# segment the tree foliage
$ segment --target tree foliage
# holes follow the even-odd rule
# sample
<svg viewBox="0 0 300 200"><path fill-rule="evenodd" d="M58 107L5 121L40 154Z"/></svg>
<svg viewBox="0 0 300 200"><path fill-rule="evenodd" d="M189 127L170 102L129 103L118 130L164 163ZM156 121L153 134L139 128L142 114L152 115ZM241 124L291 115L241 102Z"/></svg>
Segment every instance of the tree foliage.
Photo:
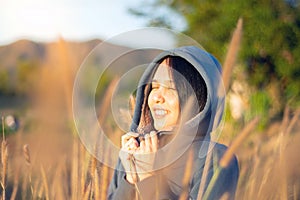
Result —
<svg viewBox="0 0 300 200"><path fill-rule="evenodd" d="M8 80L9 82L8 72L4 70L0 70L0 95L2 94L6 94L8 92L9 88L7 87L9 87L8 83L9 85Z"/></svg>
<svg viewBox="0 0 300 200"><path fill-rule="evenodd" d="M164 0L155 0L147 6L152 8L152 12L157 7L166 7L170 10L184 17L186 25L185 33L200 43L207 51L211 52L221 61L224 59L230 38L238 20L241 17L244 23L242 44L240 52L239 62L244 66L248 78L247 82L257 91L263 91L272 84L278 84L277 92L278 96L269 98L277 98L282 108L287 104L291 106L299 106L300 90L300 9L296 1L272 0L249 0L245 1L229 0L173 0L168 1ZM144 15L153 20L164 19L158 25L174 28L173 21L164 13L159 18L157 13L153 14L144 12ZM267 93L265 95L272 95Z"/></svg>

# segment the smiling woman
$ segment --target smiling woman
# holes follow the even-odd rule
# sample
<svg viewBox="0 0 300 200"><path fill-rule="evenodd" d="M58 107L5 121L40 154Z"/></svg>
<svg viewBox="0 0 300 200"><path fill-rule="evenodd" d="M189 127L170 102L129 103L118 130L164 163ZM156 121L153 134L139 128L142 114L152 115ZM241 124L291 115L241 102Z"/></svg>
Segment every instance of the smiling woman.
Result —
<svg viewBox="0 0 300 200"><path fill-rule="evenodd" d="M108 192L108 199L152 199L198 199L202 197L209 199L221 199L225 194L228 199L234 199L239 172L237 160L234 156L228 166L218 175L215 169L219 166L219 162L227 149L224 145L211 141L210 137L212 132L216 129L220 121L218 113L223 113L224 105L224 97L220 91L221 83L221 67L217 60L210 54L194 46L186 46L163 52L157 56L147 68L140 81L137 91L136 102L131 131L123 135L121 139L122 147L119 154L119 161L114 173ZM212 187L210 181L214 183Z"/></svg>

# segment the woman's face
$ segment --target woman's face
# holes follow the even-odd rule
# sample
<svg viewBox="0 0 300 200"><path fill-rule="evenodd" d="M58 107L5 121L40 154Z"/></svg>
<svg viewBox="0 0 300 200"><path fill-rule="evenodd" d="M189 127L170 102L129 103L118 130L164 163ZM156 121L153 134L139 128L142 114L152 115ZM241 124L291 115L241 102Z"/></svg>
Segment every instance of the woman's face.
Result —
<svg viewBox="0 0 300 200"><path fill-rule="evenodd" d="M150 109L154 122L154 126L156 130L166 129L175 125L176 125L179 118L180 110L179 100L178 93L175 87L175 83L170 75L169 68L165 59L158 67L152 81L152 89L149 95L148 100L148 105Z"/></svg>

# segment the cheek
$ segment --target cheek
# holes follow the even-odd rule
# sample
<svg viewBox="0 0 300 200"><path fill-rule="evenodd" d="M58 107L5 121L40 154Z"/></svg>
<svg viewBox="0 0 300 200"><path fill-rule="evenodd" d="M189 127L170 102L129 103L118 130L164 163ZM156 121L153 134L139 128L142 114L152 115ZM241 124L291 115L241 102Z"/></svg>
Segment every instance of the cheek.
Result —
<svg viewBox="0 0 300 200"><path fill-rule="evenodd" d="M174 109L174 111L180 112L179 111L179 107L180 109L179 103L179 99L177 95L169 95L171 96L167 97L169 106Z"/></svg>
<svg viewBox="0 0 300 200"><path fill-rule="evenodd" d="M149 94L147 102L150 109L151 109L152 105L153 107L153 101L154 103L153 98L153 94L151 91L150 94Z"/></svg>

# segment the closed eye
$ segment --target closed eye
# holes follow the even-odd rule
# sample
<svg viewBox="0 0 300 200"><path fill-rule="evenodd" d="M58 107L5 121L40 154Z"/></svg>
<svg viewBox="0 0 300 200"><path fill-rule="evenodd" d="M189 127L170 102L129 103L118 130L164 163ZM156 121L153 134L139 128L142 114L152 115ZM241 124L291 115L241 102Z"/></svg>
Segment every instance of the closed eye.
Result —
<svg viewBox="0 0 300 200"><path fill-rule="evenodd" d="M154 80L152 83L152 89L159 89L159 87L162 87L166 89L176 90L176 89L173 82L172 81L168 82L165 84L160 83Z"/></svg>

